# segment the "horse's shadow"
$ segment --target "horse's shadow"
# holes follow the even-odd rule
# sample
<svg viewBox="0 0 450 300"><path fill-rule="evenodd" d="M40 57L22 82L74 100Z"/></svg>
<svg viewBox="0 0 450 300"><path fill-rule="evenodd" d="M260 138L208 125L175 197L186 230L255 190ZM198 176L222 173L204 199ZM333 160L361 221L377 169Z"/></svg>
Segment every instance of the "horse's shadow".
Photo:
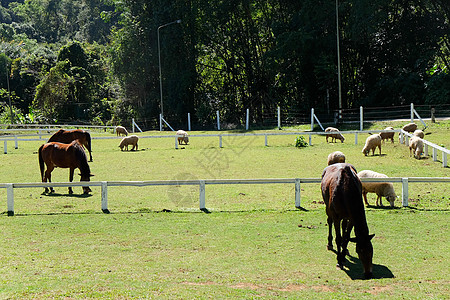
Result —
<svg viewBox="0 0 450 300"><path fill-rule="evenodd" d="M363 267L361 261L357 258L350 255L345 256L348 258L344 270L349 277L353 280L364 280L364 272ZM388 267L381 265L377 264L373 264L373 275L372 279L395 278L394 274L391 271Z"/></svg>
<svg viewBox="0 0 450 300"><path fill-rule="evenodd" d="M87 198L92 197L92 194L83 194L85 193L79 194L63 194L52 192L54 193L46 193L44 192L40 194L44 196L55 197L62 197L79 198Z"/></svg>

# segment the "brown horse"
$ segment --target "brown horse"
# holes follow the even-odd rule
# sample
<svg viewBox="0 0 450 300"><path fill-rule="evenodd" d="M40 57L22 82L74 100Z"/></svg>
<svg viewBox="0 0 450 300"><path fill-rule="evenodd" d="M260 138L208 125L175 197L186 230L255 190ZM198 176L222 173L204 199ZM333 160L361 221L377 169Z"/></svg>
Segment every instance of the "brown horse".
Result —
<svg viewBox="0 0 450 300"><path fill-rule="evenodd" d="M70 144L71 142L75 140L79 140L79 143L84 146L88 150L90 158L89 162L92 162L91 147L91 137L89 133L89 132L80 129L72 130L68 130L60 129L60 130L53 134L47 142L58 142L66 144Z"/></svg>
<svg viewBox="0 0 450 300"><path fill-rule="evenodd" d="M69 181L73 182L74 171L77 167L80 171L81 181L90 181L90 176L95 176L90 173L90 168L87 161L87 157L85 152L78 140L74 140L69 144L64 144L57 142L53 142L47 143L41 146L38 151L40 168L42 182L51 182L51 173L55 167L66 168L70 168L69 177ZM83 186L84 195L92 191L88 186ZM69 194L73 194L72 187L69 187ZM50 192L46 186L45 193ZM51 186L50 193L55 192ZM45 165L48 167L44 174Z"/></svg>
<svg viewBox="0 0 450 300"><path fill-rule="evenodd" d="M329 166L323 170L321 188L323 199L326 205L327 221L329 229L328 242L328 250L333 250L332 239L332 227L334 223L336 237L335 241L337 246L337 266L342 269L345 262L345 257L348 252L347 247L349 241L356 242L356 251L363 265L364 271L364 277L367 279L372 277L372 267L373 249L371 241L374 235L369 235L369 231L366 219L362 197L362 186L355 169L351 164L343 163L338 163ZM354 226L356 238L350 238L350 232Z"/></svg>

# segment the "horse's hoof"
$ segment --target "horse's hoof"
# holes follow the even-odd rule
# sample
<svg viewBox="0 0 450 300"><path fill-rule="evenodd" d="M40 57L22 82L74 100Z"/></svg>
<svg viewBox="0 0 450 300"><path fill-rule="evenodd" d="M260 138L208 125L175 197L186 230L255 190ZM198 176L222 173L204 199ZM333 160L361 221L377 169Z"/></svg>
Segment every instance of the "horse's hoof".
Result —
<svg viewBox="0 0 450 300"><path fill-rule="evenodd" d="M332 249L333 251L333 246L331 245L327 245L327 250L331 251Z"/></svg>
<svg viewBox="0 0 450 300"><path fill-rule="evenodd" d="M343 265L338 263L336 266L337 269L343 270L344 266L343 268Z"/></svg>

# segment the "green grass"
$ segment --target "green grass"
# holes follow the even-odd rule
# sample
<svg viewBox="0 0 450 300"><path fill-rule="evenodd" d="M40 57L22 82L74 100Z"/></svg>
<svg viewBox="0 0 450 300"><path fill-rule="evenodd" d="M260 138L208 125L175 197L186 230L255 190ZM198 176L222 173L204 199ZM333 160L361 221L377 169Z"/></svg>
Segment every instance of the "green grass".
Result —
<svg viewBox="0 0 450 300"><path fill-rule="evenodd" d="M294 209L294 186L288 184L266 185L214 185L206 187L206 207L210 210L209 214L198 211L198 187L185 186L135 187L114 187L108 189L110 215L102 214L100 210L100 187L93 187L92 197L81 197L81 188L74 188L76 195L68 197L66 188L56 188L56 196L41 195L43 189L14 189L16 217L6 217L6 190L0 189L4 212L0 217L1 230L0 263L0 299L47 298L164 298L169 299L222 298L363 299L422 299L426 298L445 299L449 293L449 242L448 219L450 193L448 184L415 183L409 186L410 208L401 208L398 200L395 210L370 207L366 210L370 231L374 234L374 280L361 280L362 269L352 244L349 248L351 256L346 271L337 270L335 254L326 250L326 218L318 184L302 184L302 211ZM407 147L396 143L383 145L382 156L365 156L360 152L365 138L361 134L355 147L353 135L346 135L346 143L326 144L324 136L313 136L313 146L300 149L294 147L294 136L269 136L269 147L264 147L264 137L224 137L222 149L216 137L191 138L191 144L175 151L173 139L141 139L138 152L121 152L118 147L119 139L93 140L92 180L172 180L228 178L319 178L330 152L340 149L358 170L371 169L393 177L414 176L449 177L450 171L430 158L418 160L411 158ZM0 182L38 182L40 177L36 151L41 142L19 143L19 149L9 148L9 153L1 157ZM435 138L435 143L448 143L450 122L429 125L427 139ZM58 169L53 172L53 181L68 181L68 170ZM401 193L401 185L394 184L397 194ZM375 196L369 193L369 202L375 203ZM390 126L385 124L374 124L373 128ZM158 131L144 135L160 135ZM113 136L99 133L95 136Z"/></svg>

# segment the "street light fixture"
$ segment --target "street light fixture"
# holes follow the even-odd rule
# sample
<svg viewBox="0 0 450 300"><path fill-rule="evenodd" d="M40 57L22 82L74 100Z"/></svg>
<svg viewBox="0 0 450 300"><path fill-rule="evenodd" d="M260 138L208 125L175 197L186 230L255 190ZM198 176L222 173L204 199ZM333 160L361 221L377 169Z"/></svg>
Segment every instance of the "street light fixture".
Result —
<svg viewBox="0 0 450 300"><path fill-rule="evenodd" d="M178 24L181 23L181 19L175 21L159 26L157 30L158 46L158 53L159 65L159 69L160 89L160 103L161 113L161 117L163 117L163 99L162 84L162 80L161 61L160 40L160 35L159 33L161 28L174 24Z"/></svg>
<svg viewBox="0 0 450 300"><path fill-rule="evenodd" d="M341 117L342 111L342 102L341 81L341 72L340 51L340 47L339 26L339 16L338 9L339 7L338 0L336 0L336 31L337 49L337 53L338 73L338 87L339 107L338 120L336 121L340 122L342 115Z"/></svg>

